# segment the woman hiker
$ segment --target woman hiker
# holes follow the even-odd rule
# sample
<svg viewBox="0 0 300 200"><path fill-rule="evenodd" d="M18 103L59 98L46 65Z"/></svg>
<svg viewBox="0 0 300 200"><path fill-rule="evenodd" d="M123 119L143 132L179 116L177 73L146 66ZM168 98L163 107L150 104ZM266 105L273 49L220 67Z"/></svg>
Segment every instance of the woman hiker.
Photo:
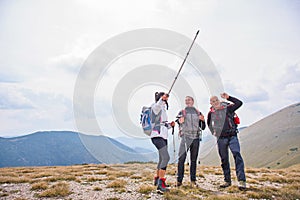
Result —
<svg viewBox="0 0 300 200"><path fill-rule="evenodd" d="M162 193L168 191L166 183L166 179L165 177L168 161L169 163L170 157L168 151L168 146L167 142L168 136L168 129L169 129L175 126L175 122L168 123L168 119L166 111L168 108L168 99L169 95L163 92L157 93L156 91L155 96L155 103L151 105L152 115L152 121L154 118L154 126L150 136L153 143L158 150L159 155L159 159L156 174L154 180L154 185L157 185L157 192Z"/></svg>

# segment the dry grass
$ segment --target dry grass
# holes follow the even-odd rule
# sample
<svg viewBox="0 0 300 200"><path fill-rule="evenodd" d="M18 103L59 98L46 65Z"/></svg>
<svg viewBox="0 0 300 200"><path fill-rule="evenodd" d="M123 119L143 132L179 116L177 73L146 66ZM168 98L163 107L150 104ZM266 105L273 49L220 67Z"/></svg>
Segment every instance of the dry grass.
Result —
<svg viewBox="0 0 300 200"><path fill-rule="evenodd" d="M156 189L156 187L152 185L142 185L142 187L141 185L137 191L140 193L145 194L149 194Z"/></svg>
<svg viewBox="0 0 300 200"><path fill-rule="evenodd" d="M109 176L120 177L128 177L134 174L134 172L124 171L107 171L107 173L105 173Z"/></svg>
<svg viewBox="0 0 300 200"><path fill-rule="evenodd" d="M0 195L0 197L6 197L10 195L6 192L1 192Z"/></svg>
<svg viewBox="0 0 300 200"><path fill-rule="evenodd" d="M265 186L263 187L250 187L247 192L246 190L246 195L248 198L259 199L274 199L275 196L278 189L269 186Z"/></svg>
<svg viewBox="0 0 300 200"><path fill-rule="evenodd" d="M141 176L143 177L141 181L144 181L142 182L147 181L152 181L154 177L154 171L150 171L146 170L148 171L142 171Z"/></svg>
<svg viewBox="0 0 300 200"><path fill-rule="evenodd" d="M69 195L71 193L69 188L69 184L65 182L61 182L57 183L50 188L44 191L37 196L39 197L65 197Z"/></svg>
<svg viewBox="0 0 300 200"><path fill-rule="evenodd" d="M251 178L247 178L247 183L250 184L259 184L260 182L258 180Z"/></svg>
<svg viewBox="0 0 300 200"><path fill-rule="evenodd" d="M26 177L16 177L4 176L0 176L0 184L6 183L9 184L15 184L24 183L28 183L32 180Z"/></svg>
<svg viewBox="0 0 300 200"><path fill-rule="evenodd" d="M262 177L258 178L258 181L264 181L264 182L266 181L278 183L290 183L294 182L294 179L292 178L288 178L277 174L273 174L272 173L268 174L263 174Z"/></svg>
<svg viewBox="0 0 300 200"><path fill-rule="evenodd" d="M88 177L86 180L86 182L99 182L107 180L109 180L109 177L100 177L90 176L92 177Z"/></svg>
<svg viewBox="0 0 300 200"><path fill-rule="evenodd" d="M164 197L167 199L202 199L207 197L212 194L212 191L204 189L200 187L192 187L188 184L189 185L184 185L178 188L171 189L170 192L164 194Z"/></svg>
<svg viewBox="0 0 300 200"><path fill-rule="evenodd" d="M111 175L107 177L107 180L116 180L118 177L114 175Z"/></svg>
<svg viewBox="0 0 300 200"><path fill-rule="evenodd" d="M212 195L208 197L207 200L241 200L245 199L246 200L247 198L239 196L240 195Z"/></svg>
<svg viewBox="0 0 300 200"><path fill-rule="evenodd" d="M55 175L57 176L53 176L45 178L44 181L50 182L65 181L77 181L77 179L75 175Z"/></svg>
<svg viewBox="0 0 300 200"><path fill-rule="evenodd" d="M237 186L231 186L227 188L226 187L226 191L229 193L239 193L240 191Z"/></svg>
<svg viewBox="0 0 300 200"><path fill-rule="evenodd" d="M186 194L182 189L175 188L164 194L164 196L166 200L170 200L189 199L189 198Z"/></svg>
<svg viewBox="0 0 300 200"><path fill-rule="evenodd" d="M300 199L300 182L295 183L291 184L290 184L283 187L278 190L278 196L282 199Z"/></svg>
<svg viewBox="0 0 300 200"><path fill-rule="evenodd" d="M4 176L13 177L18 177L19 176L18 173L14 172L7 171L3 171L1 174L1 176L6 177Z"/></svg>
<svg viewBox="0 0 300 200"><path fill-rule="evenodd" d="M210 174L219 175L223 175L223 173L220 167L217 167L208 166L204 167L200 167L200 172L204 174Z"/></svg>
<svg viewBox="0 0 300 200"><path fill-rule="evenodd" d="M118 179L118 180L113 181L108 184L107 187L110 188L124 188L127 183L125 180Z"/></svg>
<svg viewBox="0 0 300 200"><path fill-rule="evenodd" d="M65 199L71 192L70 187L74 184L69 182L83 182L79 185L91 188L87 191L110 191L112 187L114 193L121 193L131 191L127 184L132 185L137 184L134 193L143 194L143 198L150 198L150 194L155 191L156 187L152 185L153 179L156 169L156 164L150 163L143 164L138 163L136 164L106 165L80 165L61 167L41 167L19 168L0 168L0 198L15 199L20 192L18 188L13 190L1 189L1 184L29 185L29 190L33 190L38 198L46 197L51 198L61 198ZM300 166L284 169L277 170L262 168L258 169L254 168L246 168L248 190L244 192L239 191L236 185L235 169L232 169L232 176L234 185L225 189L219 190L218 186L222 181L223 177L221 167L205 166L199 165L197 171L199 188L191 188L189 184L189 166L186 165L184 185L179 188L172 188L170 192L163 195L164 199L249 199L300 199ZM175 182L175 176L178 167L172 164L168 167L167 176L167 182L173 186ZM74 193L81 192L74 190Z"/></svg>
<svg viewBox="0 0 300 200"><path fill-rule="evenodd" d="M52 174L48 172L40 172L42 173L31 174L29 177L33 179L41 178L50 177L53 175L54 174Z"/></svg>
<svg viewBox="0 0 300 200"><path fill-rule="evenodd" d="M139 175L133 175L129 177L132 179L142 179L143 177Z"/></svg>
<svg viewBox="0 0 300 200"><path fill-rule="evenodd" d="M102 191L102 188L98 187L94 187L94 189L92 190L97 191Z"/></svg>
<svg viewBox="0 0 300 200"><path fill-rule="evenodd" d="M189 183L188 185L184 185L179 188L176 189L182 192L181 193L187 194L186 195L187 197L191 197L191 198L195 196L207 196L211 194L211 191L209 190L204 189L199 186L197 187L191 187Z"/></svg>
<svg viewBox="0 0 300 200"><path fill-rule="evenodd" d="M40 182L32 184L31 189L32 190L44 190L48 188L48 183L43 181L41 182Z"/></svg>
<svg viewBox="0 0 300 200"><path fill-rule="evenodd" d="M105 175L109 172L106 170L98 170L94 172L96 173L94 174L101 175Z"/></svg>

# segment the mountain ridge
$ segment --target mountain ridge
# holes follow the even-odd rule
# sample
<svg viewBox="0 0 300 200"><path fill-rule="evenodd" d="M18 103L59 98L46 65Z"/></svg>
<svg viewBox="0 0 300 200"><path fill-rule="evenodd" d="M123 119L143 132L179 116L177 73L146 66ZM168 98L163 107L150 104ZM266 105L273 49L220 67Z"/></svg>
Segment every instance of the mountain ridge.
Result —
<svg viewBox="0 0 300 200"><path fill-rule="evenodd" d="M33 133L10 138L0 137L0 167L17 166L42 166L65 165L70 165L86 163L108 163L120 163L136 161L142 162L157 161L157 152L150 140L144 140L140 145L136 144L138 140L127 138L115 139L103 136L88 135L72 131L38 131ZM300 128L300 102L281 109L258 121L247 127L242 129L238 135L241 143L241 149L246 165L254 167L283 168L300 163L299 142L300 136L299 132ZM216 140L208 133L206 142L202 142L200 146L200 158L202 164L209 165L219 165L220 161L216 148ZM171 158L173 159L173 147L170 143L169 150ZM178 151L178 143L175 150ZM169 163L174 163L172 159Z"/></svg>
<svg viewBox="0 0 300 200"><path fill-rule="evenodd" d="M71 131L39 131L31 134L10 138L0 138L0 144L1 148L0 155L0 167L32 166L70 165L87 163L91 164L92 163L96 164L103 163L120 163L132 161L150 161L154 156L140 154L133 149L111 138L104 136L93 136ZM114 152L107 153L109 149Z"/></svg>

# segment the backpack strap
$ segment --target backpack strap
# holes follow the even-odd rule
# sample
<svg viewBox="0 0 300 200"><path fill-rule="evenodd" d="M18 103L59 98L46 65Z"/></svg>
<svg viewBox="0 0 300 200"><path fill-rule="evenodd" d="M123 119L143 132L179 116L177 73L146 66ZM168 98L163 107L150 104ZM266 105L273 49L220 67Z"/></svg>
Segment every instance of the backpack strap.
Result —
<svg viewBox="0 0 300 200"><path fill-rule="evenodd" d="M195 108L198 115L199 117L201 114L201 112L196 108Z"/></svg>
<svg viewBox="0 0 300 200"><path fill-rule="evenodd" d="M182 115L185 119L186 115L186 110L184 108L182 111Z"/></svg>
<svg viewBox="0 0 300 200"><path fill-rule="evenodd" d="M162 111L160 109L160 111L156 116L152 110L151 108L151 115L155 115L154 121L152 117L152 123L156 124L160 124L161 120L160 118L161 116Z"/></svg>

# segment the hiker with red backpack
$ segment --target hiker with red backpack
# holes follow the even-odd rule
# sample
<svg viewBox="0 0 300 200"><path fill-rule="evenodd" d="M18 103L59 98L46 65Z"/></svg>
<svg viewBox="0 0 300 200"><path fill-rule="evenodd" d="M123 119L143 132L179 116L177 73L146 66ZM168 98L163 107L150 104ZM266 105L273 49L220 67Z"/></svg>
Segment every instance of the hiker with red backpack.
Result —
<svg viewBox="0 0 300 200"><path fill-rule="evenodd" d="M222 93L221 97L232 103L221 102L217 96L211 96L210 101L211 107L207 119L207 123L212 134L217 137L218 150L221 160L221 164L224 176L224 184L220 185L221 188L225 188L231 186L231 179L229 157L228 148L230 149L233 155L235 163L235 167L237 178L239 182L238 186L240 190L246 190L246 180L244 166L244 162L240 152L240 146L237 134L238 133L237 124L239 121L236 116L235 111L243 105L242 101L234 97L230 96L226 93Z"/></svg>
<svg viewBox="0 0 300 200"><path fill-rule="evenodd" d="M188 149L190 152L190 161L191 159L190 168L190 174L191 186L196 186L196 176L197 160L199 149L201 137L201 131L205 129L205 120L203 114L199 110L194 107L194 98L188 95L185 99L186 106L183 110L179 112L178 116L177 116L180 128L179 135L181 139L179 150L178 172L177 181L177 185L178 187L182 185L184 174L184 165L186 158Z"/></svg>
<svg viewBox="0 0 300 200"><path fill-rule="evenodd" d="M168 151L168 144L167 140L168 136L168 129L169 129L175 126L175 122L169 123L166 111L168 108L168 99L169 95L163 92L155 92L155 103L151 107L152 115L151 119L153 124L152 130L150 136L152 142L158 150L159 155L159 159L156 174L154 180L154 185L157 186L157 193L163 193L169 190L166 184L166 180L165 176L168 162L169 162L170 158Z"/></svg>

